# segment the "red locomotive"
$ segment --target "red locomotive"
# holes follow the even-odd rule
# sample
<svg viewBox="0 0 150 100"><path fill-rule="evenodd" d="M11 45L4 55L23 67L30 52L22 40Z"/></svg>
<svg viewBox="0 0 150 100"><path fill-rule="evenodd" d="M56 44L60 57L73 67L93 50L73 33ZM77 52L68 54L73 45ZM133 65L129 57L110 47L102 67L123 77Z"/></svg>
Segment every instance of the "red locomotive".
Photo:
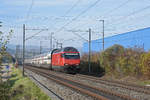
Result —
<svg viewBox="0 0 150 100"><path fill-rule="evenodd" d="M73 47L64 47L66 48L59 49L55 49L51 52L44 54L39 55L34 57L30 59L27 59L25 60L26 64L29 64L35 67L47 68L48 69L54 70L61 71L69 73L76 73L80 70L79 66L80 62L80 55L77 49Z"/></svg>
<svg viewBox="0 0 150 100"><path fill-rule="evenodd" d="M79 71L80 58L80 54L79 54L78 50L72 47L64 47L66 48L58 49L54 49L51 54L51 61L52 61L51 63L52 69L66 72L71 73L75 73Z"/></svg>

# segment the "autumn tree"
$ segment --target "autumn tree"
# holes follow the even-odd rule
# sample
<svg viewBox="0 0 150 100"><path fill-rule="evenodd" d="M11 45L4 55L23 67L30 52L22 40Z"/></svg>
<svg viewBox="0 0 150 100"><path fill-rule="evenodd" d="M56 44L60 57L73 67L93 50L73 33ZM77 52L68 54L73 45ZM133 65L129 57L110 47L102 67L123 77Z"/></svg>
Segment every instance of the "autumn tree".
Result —
<svg viewBox="0 0 150 100"><path fill-rule="evenodd" d="M146 53L144 53L141 57L141 63L140 61L142 72L144 77L150 79L150 52Z"/></svg>

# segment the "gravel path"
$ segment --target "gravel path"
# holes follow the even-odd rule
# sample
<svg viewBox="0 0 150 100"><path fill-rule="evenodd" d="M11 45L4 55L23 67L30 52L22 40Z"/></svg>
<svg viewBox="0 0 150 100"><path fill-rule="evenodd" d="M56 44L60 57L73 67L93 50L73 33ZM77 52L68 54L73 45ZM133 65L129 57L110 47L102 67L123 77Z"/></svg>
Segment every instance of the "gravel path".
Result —
<svg viewBox="0 0 150 100"><path fill-rule="evenodd" d="M32 75L33 77L34 75L34 79L35 78L40 82L46 86L56 94L58 95L65 100L93 100L93 98L84 94L82 94L71 89L65 86L58 84L53 81L47 79L43 77L32 72L28 70L26 70L28 74ZM52 100L56 100L54 97Z"/></svg>

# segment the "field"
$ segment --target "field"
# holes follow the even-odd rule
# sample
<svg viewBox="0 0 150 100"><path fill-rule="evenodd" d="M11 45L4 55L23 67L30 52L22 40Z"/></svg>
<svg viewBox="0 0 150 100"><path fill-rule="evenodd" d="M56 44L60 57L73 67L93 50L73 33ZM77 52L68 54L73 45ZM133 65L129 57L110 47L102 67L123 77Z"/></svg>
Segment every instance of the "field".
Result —
<svg viewBox="0 0 150 100"><path fill-rule="evenodd" d="M0 100L50 100L50 98L39 89L41 88L39 88L27 77L23 77L21 71L21 70L14 68L13 67L11 71L13 71L9 74L11 74L11 78L9 78L6 82L2 82L0 85L0 95L1 93L0 98L1 98Z"/></svg>

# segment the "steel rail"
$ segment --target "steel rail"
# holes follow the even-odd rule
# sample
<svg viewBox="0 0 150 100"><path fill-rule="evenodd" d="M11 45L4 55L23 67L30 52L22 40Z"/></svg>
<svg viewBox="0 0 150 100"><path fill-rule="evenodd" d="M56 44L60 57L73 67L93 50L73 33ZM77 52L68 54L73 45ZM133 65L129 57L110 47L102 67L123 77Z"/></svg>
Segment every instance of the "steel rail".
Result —
<svg viewBox="0 0 150 100"><path fill-rule="evenodd" d="M84 79L99 83L104 84L109 86L113 86L122 88L130 90L137 92L144 93L150 95L150 91L148 86L146 89L146 86L142 86L129 84L121 82L108 80L102 79L92 76L84 75L80 74L74 75L64 74L69 77L75 76L81 79ZM58 73L61 74L63 73Z"/></svg>
<svg viewBox="0 0 150 100"><path fill-rule="evenodd" d="M150 96L150 87L137 85L135 84L131 84L117 81L111 80L101 79L97 77L85 75L79 74L77 74L76 77L83 79L85 79L93 81L98 83L105 84L109 86L113 86L122 88L130 90L137 92L146 93L144 94L149 94ZM71 77L75 75L66 74L64 75ZM64 73L60 73L58 72L56 73L62 74ZM57 72L52 72L55 73Z"/></svg>
<svg viewBox="0 0 150 100"><path fill-rule="evenodd" d="M34 72L40 75L45 77L46 78L54 81L58 83L71 88L76 90L80 92L88 95L99 100L110 100L102 96L96 94L92 92L86 90L78 87L65 82L59 80L55 78L49 76L49 75L39 72L36 71L32 69L29 70L31 71L32 70ZM27 69L29 69L28 67Z"/></svg>
<svg viewBox="0 0 150 100"><path fill-rule="evenodd" d="M73 87L79 86L77 87L80 88L79 87L83 89L79 91L82 91L82 93L84 88L85 90L86 88L85 92L86 91L92 92L87 94L91 95L90 94L93 92L95 92L95 95L93 96L91 97L95 97L96 95L96 99L97 98L96 94L102 95L106 97L111 99L112 98L118 99L119 97L119 100L123 100L121 99L126 100L137 100L135 99L125 95L120 94L107 90L91 86L81 83L77 81L72 80L69 78L65 78L60 76L53 73L52 75L50 72L50 71L38 69L39 68L31 68L31 67L28 69L33 70L36 72L37 70L39 74L43 73L41 74L45 77L48 77L45 75L48 75L52 77L50 78L55 77L53 80L56 79L54 80L60 83L61 82L64 86L66 83L69 88L71 84L72 86L73 84ZM76 89L77 90L78 90L80 89ZM64 82L65 80L65 84Z"/></svg>
<svg viewBox="0 0 150 100"><path fill-rule="evenodd" d="M150 88L145 86L141 86L133 84L125 83L117 81L112 80L114 81L110 80L102 79L91 76L84 75L78 74L77 78L78 77L83 79L87 78L86 79L100 83L109 85L114 86L120 87L123 88L130 90L136 91L137 92L141 92L147 94L149 94L150 96Z"/></svg>

